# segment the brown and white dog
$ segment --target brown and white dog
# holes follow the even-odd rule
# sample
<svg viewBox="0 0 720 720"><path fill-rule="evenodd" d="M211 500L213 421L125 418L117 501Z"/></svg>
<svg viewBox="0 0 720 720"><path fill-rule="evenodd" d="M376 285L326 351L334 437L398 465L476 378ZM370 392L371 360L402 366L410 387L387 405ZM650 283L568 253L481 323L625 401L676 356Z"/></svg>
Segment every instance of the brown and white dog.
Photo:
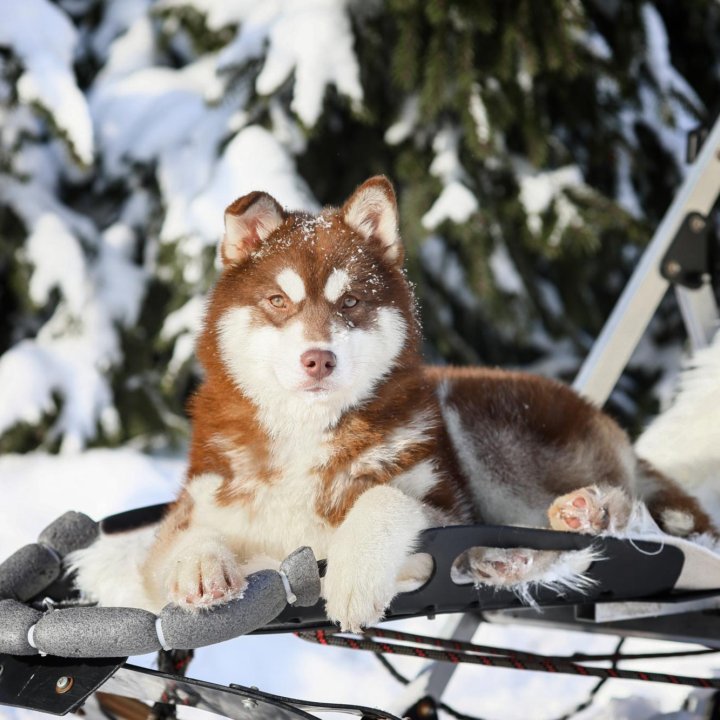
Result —
<svg viewBox="0 0 720 720"><path fill-rule="evenodd" d="M608 417L558 382L526 374L478 368L428 368L422 362L414 296L402 270L403 257L394 191L385 177L375 177L362 184L340 209L326 208L317 215L286 211L268 194L254 191L228 206L220 252L223 268L210 299L197 351L206 376L191 405L193 436L186 485L161 526L142 570L150 610L171 601L197 609L241 594L249 567L269 566L304 544L328 562L323 592L329 617L350 630L378 621L396 592L420 583L428 570L425 558L412 554L420 532L428 527L471 522L525 525L591 533L624 528L634 498L642 497L664 530L682 535L709 530L711 522L690 496L636 457L625 433ZM482 583L509 584L538 577L544 566L542 554L524 550L475 552L467 562L471 574Z"/></svg>

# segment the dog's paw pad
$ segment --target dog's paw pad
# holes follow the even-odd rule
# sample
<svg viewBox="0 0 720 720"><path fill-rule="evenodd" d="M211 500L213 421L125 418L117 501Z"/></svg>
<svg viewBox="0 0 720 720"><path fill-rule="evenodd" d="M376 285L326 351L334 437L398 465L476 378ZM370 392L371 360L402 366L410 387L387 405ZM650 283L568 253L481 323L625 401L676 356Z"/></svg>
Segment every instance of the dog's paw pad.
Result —
<svg viewBox="0 0 720 720"><path fill-rule="evenodd" d="M551 527L556 530L596 534L608 529L611 519L609 505L603 495L596 486L582 488L557 498L549 508L548 515Z"/></svg>
<svg viewBox="0 0 720 720"><path fill-rule="evenodd" d="M170 601L188 609L200 609L216 605L241 596L248 584L234 559L223 554L208 552L178 562L168 582Z"/></svg>
<svg viewBox="0 0 720 720"><path fill-rule="evenodd" d="M504 586L522 582L527 579L528 574L533 563L533 553L527 550L519 549L472 548L465 555L461 562L462 570L462 575L476 584L482 584Z"/></svg>

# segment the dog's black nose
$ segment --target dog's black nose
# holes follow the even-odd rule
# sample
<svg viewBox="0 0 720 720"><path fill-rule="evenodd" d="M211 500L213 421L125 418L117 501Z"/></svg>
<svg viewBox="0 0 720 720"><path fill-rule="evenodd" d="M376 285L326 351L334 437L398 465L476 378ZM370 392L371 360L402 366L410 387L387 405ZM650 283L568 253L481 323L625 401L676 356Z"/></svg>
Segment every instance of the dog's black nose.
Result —
<svg viewBox="0 0 720 720"><path fill-rule="evenodd" d="M336 355L329 351L316 349L312 349L305 352L301 355L300 361L308 375L314 379L320 380L330 375L333 371L337 363Z"/></svg>

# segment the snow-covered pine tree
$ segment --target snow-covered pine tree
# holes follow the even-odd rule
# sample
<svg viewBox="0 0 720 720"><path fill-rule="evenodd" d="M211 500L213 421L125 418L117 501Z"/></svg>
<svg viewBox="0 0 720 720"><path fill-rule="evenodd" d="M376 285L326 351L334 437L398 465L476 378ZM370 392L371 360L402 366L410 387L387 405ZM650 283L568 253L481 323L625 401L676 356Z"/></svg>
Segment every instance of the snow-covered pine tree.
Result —
<svg viewBox="0 0 720 720"><path fill-rule="evenodd" d="M0 450L67 449L132 440L144 446L162 445L184 433L183 405L195 381L191 342L214 271L214 250L226 203L252 189L266 189L287 206L306 209L339 202L365 177L383 171L397 183L410 270L421 299L430 356L454 361L514 364L569 377L596 334L684 171L682 158L686 131L717 112L720 8L708 0L693 3L533 0L156 0L0 0ZM649 343L677 337L677 316L669 309ZM615 397L632 415L643 384L626 383ZM660 369L648 352L640 366L649 377Z"/></svg>

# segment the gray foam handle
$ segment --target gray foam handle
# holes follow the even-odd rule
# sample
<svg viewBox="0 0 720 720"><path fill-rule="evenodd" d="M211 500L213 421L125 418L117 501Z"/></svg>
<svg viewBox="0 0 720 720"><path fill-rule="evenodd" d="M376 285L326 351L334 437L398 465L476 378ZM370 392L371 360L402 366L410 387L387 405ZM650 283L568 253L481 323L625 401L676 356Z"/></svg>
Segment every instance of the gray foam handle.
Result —
<svg viewBox="0 0 720 720"><path fill-rule="evenodd" d="M85 514L73 511L68 511L47 526L39 535L38 541L50 547L63 557L71 552L83 549L92 544L99 534L99 525Z"/></svg>
<svg viewBox="0 0 720 720"><path fill-rule="evenodd" d="M8 599L0 601L0 654L6 654L19 656L34 655L39 652L28 642L28 633L31 627L41 619L42 613L16 600Z"/></svg>
<svg viewBox="0 0 720 720"><path fill-rule="evenodd" d="M46 547L37 543L33 543L20 548L0 565L0 599L10 598L23 601L27 601L45 589L51 583L61 575L61 565L60 558L53 552Z"/></svg>
<svg viewBox="0 0 720 720"><path fill-rule="evenodd" d="M61 568L59 555L42 544L31 544L20 549L0 566L0 653L19 655L45 654L70 658L117 657L155 652L163 646L179 649L192 649L224 641L256 630L272 620L285 608L289 594L294 594L298 605L312 605L319 599L320 583L316 560L310 548L299 548L281 563L282 574L269 569L250 575L243 597L206 610L192 611L173 605L165 606L159 618L151 613L137 608L83 607L49 611L44 614L20 602L36 595L59 576ZM78 549L92 542L94 522L78 513L69 513L44 531L41 540L62 553ZM32 645L27 637L32 628Z"/></svg>
<svg viewBox="0 0 720 720"><path fill-rule="evenodd" d="M248 585L242 597L209 609L197 611L189 611L175 605L168 605L160 612L160 622L165 647L177 649L193 649L221 642L251 632L273 620L286 606L286 594L281 577L276 571L264 570L252 574L248 578Z"/></svg>
<svg viewBox="0 0 720 720"><path fill-rule="evenodd" d="M86 607L51 611L45 614L35 627L34 640L37 649L44 653L61 657L76 658L117 657L155 652L161 648L155 629L156 617L153 613L135 608Z"/></svg>
<svg viewBox="0 0 720 720"><path fill-rule="evenodd" d="M321 590L317 561L310 547L301 547L289 555L281 564L280 569L287 576L289 583L296 598L294 605L306 607L315 605L319 598Z"/></svg>

